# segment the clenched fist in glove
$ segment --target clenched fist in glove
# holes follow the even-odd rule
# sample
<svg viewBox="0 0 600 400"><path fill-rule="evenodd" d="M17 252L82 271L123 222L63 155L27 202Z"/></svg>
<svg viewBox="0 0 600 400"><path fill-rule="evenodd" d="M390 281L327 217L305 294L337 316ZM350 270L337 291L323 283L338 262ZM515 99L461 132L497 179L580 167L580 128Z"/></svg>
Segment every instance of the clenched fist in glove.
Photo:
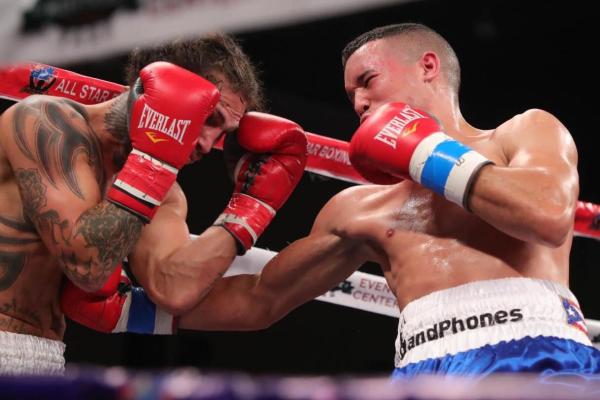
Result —
<svg viewBox="0 0 600 400"><path fill-rule="evenodd" d="M237 239L239 252L241 255L254 244L273 218L278 210L286 201L300 180L306 164L306 137L301 127L295 123L286 119L263 113L251 112L242 117L236 136L238 145L246 151L237 162L233 176L235 184L234 192L228 205L214 224L222 226Z"/></svg>
<svg viewBox="0 0 600 400"><path fill-rule="evenodd" d="M100 291L90 293L83 290L66 279L61 294L61 309L67 317L91 329L106 333L130 332L145 334L172 334L176 328L176 318L154 305L148 298L142 288L133 286L119 264Z"/></svg>
<svg viewBox="0 0 600 400"><path fill-rule="evenodd" d="M133 149L108 194L108 200L134 213L147 222L153 217L158 207L176 179L178 171L188 160L196 140L200 134L206 119L213 111L220 98L219 92L214 85L196 74L167 62L155 62L143 68L140 72L140 77L130 90L129 129L130 138Z"/></svg>
<svg viewBox="0 0 600 400"><path fill-rule="evenodd" d="M470 188L477 174L482 167L492 162L480 154L445 134L437 120L425 112L400 102L384 105L373 113L357 130L351 140L349 154L352 165L362 175L373 183L382 184L396 183L403 179L411 179L452 201L466 208Z"/></svg>

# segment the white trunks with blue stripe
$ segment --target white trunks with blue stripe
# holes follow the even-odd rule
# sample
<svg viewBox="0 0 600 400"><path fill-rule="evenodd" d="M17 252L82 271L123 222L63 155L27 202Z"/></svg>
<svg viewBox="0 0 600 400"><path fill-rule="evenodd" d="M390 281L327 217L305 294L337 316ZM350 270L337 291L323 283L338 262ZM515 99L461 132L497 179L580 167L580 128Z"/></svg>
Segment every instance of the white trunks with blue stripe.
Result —
<svg viewBox="0 0 600 400"><path fill-rule="evenodd" d="M508 278L475 282L432 293L409 303L401 313L396 343L395 376L412 375L418 373L480 373L505 371L546 371L551 364L555 370L568 369L595 373L600 366L600 352L592 347L577 300L569 289L554 282L524 278ZM569 359L576 348L583 351L575 351L580 359Z"/></svg>

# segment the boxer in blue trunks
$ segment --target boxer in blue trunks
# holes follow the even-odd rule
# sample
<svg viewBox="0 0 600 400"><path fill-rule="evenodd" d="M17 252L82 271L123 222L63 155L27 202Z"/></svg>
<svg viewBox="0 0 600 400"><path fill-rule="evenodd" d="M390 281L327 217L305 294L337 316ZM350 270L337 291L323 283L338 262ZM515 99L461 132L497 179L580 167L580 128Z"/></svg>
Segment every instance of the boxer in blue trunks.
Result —
<svg viewBox="0 0 600 400"><path fill-rule="evenodd" d="M309 236L292 243L268 264L252 288L253 300L244 295L228 306L242 308L248 317L260 297L272 302L264 321L276 320L301 303L326 291L366 261L379 263L401 311L397 342L394 377L410 377L421 373L483 375L499 372L532 372L544 374L593 373L600 371L600 352L591 346L579 304L568 288L570 247L572 242L574 214L578 195L577 153L571 134L551 113L537 109L528 110L489 130L476 129L463 118L459 106L460 67L456 55L447 41L434 31L420 24L400 24L373 29L350 42L343 52L345 89L361 122L350 143L350 158L354 167L375 185L352 187L333 197L320 212ZM235 281L224 281L201 305L205 318L195 326L200 329L212 324L210 306L218 309L219 300Z"/></svg>
<svg viewBox="0 0 600 400"><path fill-rule="evenodd" d="M486 375L498 372L532 372L542 374L596 374L600 369L600 352L591 346L578 302L568 288L569 262L575 209L578 196L577 152L572 137L563 124L548 112L537 109L528 110L489 130L476 129L463 118L459 106L460 67L456 55L446 40L428 27L418 24L399 24L374 29L351 41L343 51L345 89L361 123L350 143L350 158L355 168L375 185L354 186L334 196L321 210L309 235L290 244L268 263L260 275L245 275L221 279L197 307L180 317L179 326L189 329L260 329L274 322L302 303L324 293L367 261L378 262L398 302L400 313L394 377L401 378L424 374Z"/></svg>

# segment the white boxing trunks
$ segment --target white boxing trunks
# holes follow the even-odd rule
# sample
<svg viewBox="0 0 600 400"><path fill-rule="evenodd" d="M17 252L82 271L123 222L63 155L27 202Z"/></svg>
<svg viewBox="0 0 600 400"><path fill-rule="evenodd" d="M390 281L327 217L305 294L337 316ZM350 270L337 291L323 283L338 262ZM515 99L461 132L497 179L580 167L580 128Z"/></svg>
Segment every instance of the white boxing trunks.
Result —
<svg viewBox="0 0 600 400"><path fill-rule="evenodd" d="M591 346L584 320L576 298L568 288L553 282L526 278L507 278L497 280L479 281L432 293L409 303L401 313L397 339L394 377L407 377L422 373L463 374L486 374L496 372L549 372L600 373L600 352Z"/></svg>
<svg viewBox="0 0 600 400"><path fill-rule="evenodd" d="M29 335L6 332L0 332L0 374L5 375L55 375L64 373L65 361L64 356L65 344L59 341Z"/></svg>

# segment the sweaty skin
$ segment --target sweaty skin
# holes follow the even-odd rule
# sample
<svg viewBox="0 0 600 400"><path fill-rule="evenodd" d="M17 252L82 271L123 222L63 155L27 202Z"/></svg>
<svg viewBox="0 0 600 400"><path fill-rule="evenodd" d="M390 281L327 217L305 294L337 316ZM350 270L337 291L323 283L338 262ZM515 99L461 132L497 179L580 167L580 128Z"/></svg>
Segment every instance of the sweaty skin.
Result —
<svg viewBox="0 0 600 400"><path fill-rule="evenodd" d="M477 129L468 124L461 115L456 96L442 74L439 56L433 51L424 52L416 61L402 57L393 37L369 42L358 49L348 60L345 70L346 91L359 117L364 121L377 108L389 102L402 101L429 112L440 120L447 134L477 151L495 163L481 170L472 188L468 204L471 213L409 180L390 186L368 185L346 189L331 199L320 212L309 235L285 248L267 265L260 276L242 276L223 279L195 310L181 319L180 327L192 329L252 329L269 326L299 305L325 292L347 277L366 261L374 261L380 265L390 288L397 297L400 310L412 301L432 292L475 281L512 277L526 277L550 280L568 287L569 255L573 233L573 220L578 193L577 154L571 135L556 118L543 110L529 110L510 119L491 131Z"/></svg>
<svg viewBox="0 0 600 400"><path fill-rule="evenodd" d="M131 241L138 238L141 225L136 218L106 202L101 202L101 196L115 170L114 163L106 158L108 147L103 147L101 136L110 132L92 128L102 117L100 108L84 107L70 101L39 96L34 96L9 108L1 117L0 134L0 236L0 255L2 275L0 289L0 330L61 340L66 324L59 308L59 289L64 274L81 287L88 288L102 283L111 271L119 254L116 246L130 248ZM122 226L119 222L129 227L130 238L120 234ZM102 238L113 235L115 245L110 245ZM102 109L105 114L114 103L114 99ZM97 224L100 219L109 223Z"/></svg>
<svg viewBox="0 0 600 400"><path fill-rule="evenodd" d="M43 96L33 96L11 107L0 116L0 330L61 340L65 329L65 320L59 306L59 296L62 279L66 277L84 290L93 291L101 287L116 265L132 251L146 260L152 257L154 242L139 242L139 238L149 238L172 227L178 232L188 230L185 223L187 205L181 188L176 184L170 190L152 223L144 226L136 216L104 200L105 193L124 161L129 150L126 122L126 95L96 105L86 106L67 100ZM226 83L221 84L222 99L215 112L208 118L190 159L194 163L210 150L214 141L225 132L235 128L245 110L242 99ZM222 230L199 240L209 244L216 241L231 252L231 260L235 255L235 245L231 236ZM158 251L176 253L179 247L190 242L188 234L182 242L178 235L161 235L162 244ZM143 269L137 278L145 282L151 280ZM185 279L178 275L169 278L169 284L173 286L172 282ZM155 269L149 268L147 272L156 274Z"/></svg>

